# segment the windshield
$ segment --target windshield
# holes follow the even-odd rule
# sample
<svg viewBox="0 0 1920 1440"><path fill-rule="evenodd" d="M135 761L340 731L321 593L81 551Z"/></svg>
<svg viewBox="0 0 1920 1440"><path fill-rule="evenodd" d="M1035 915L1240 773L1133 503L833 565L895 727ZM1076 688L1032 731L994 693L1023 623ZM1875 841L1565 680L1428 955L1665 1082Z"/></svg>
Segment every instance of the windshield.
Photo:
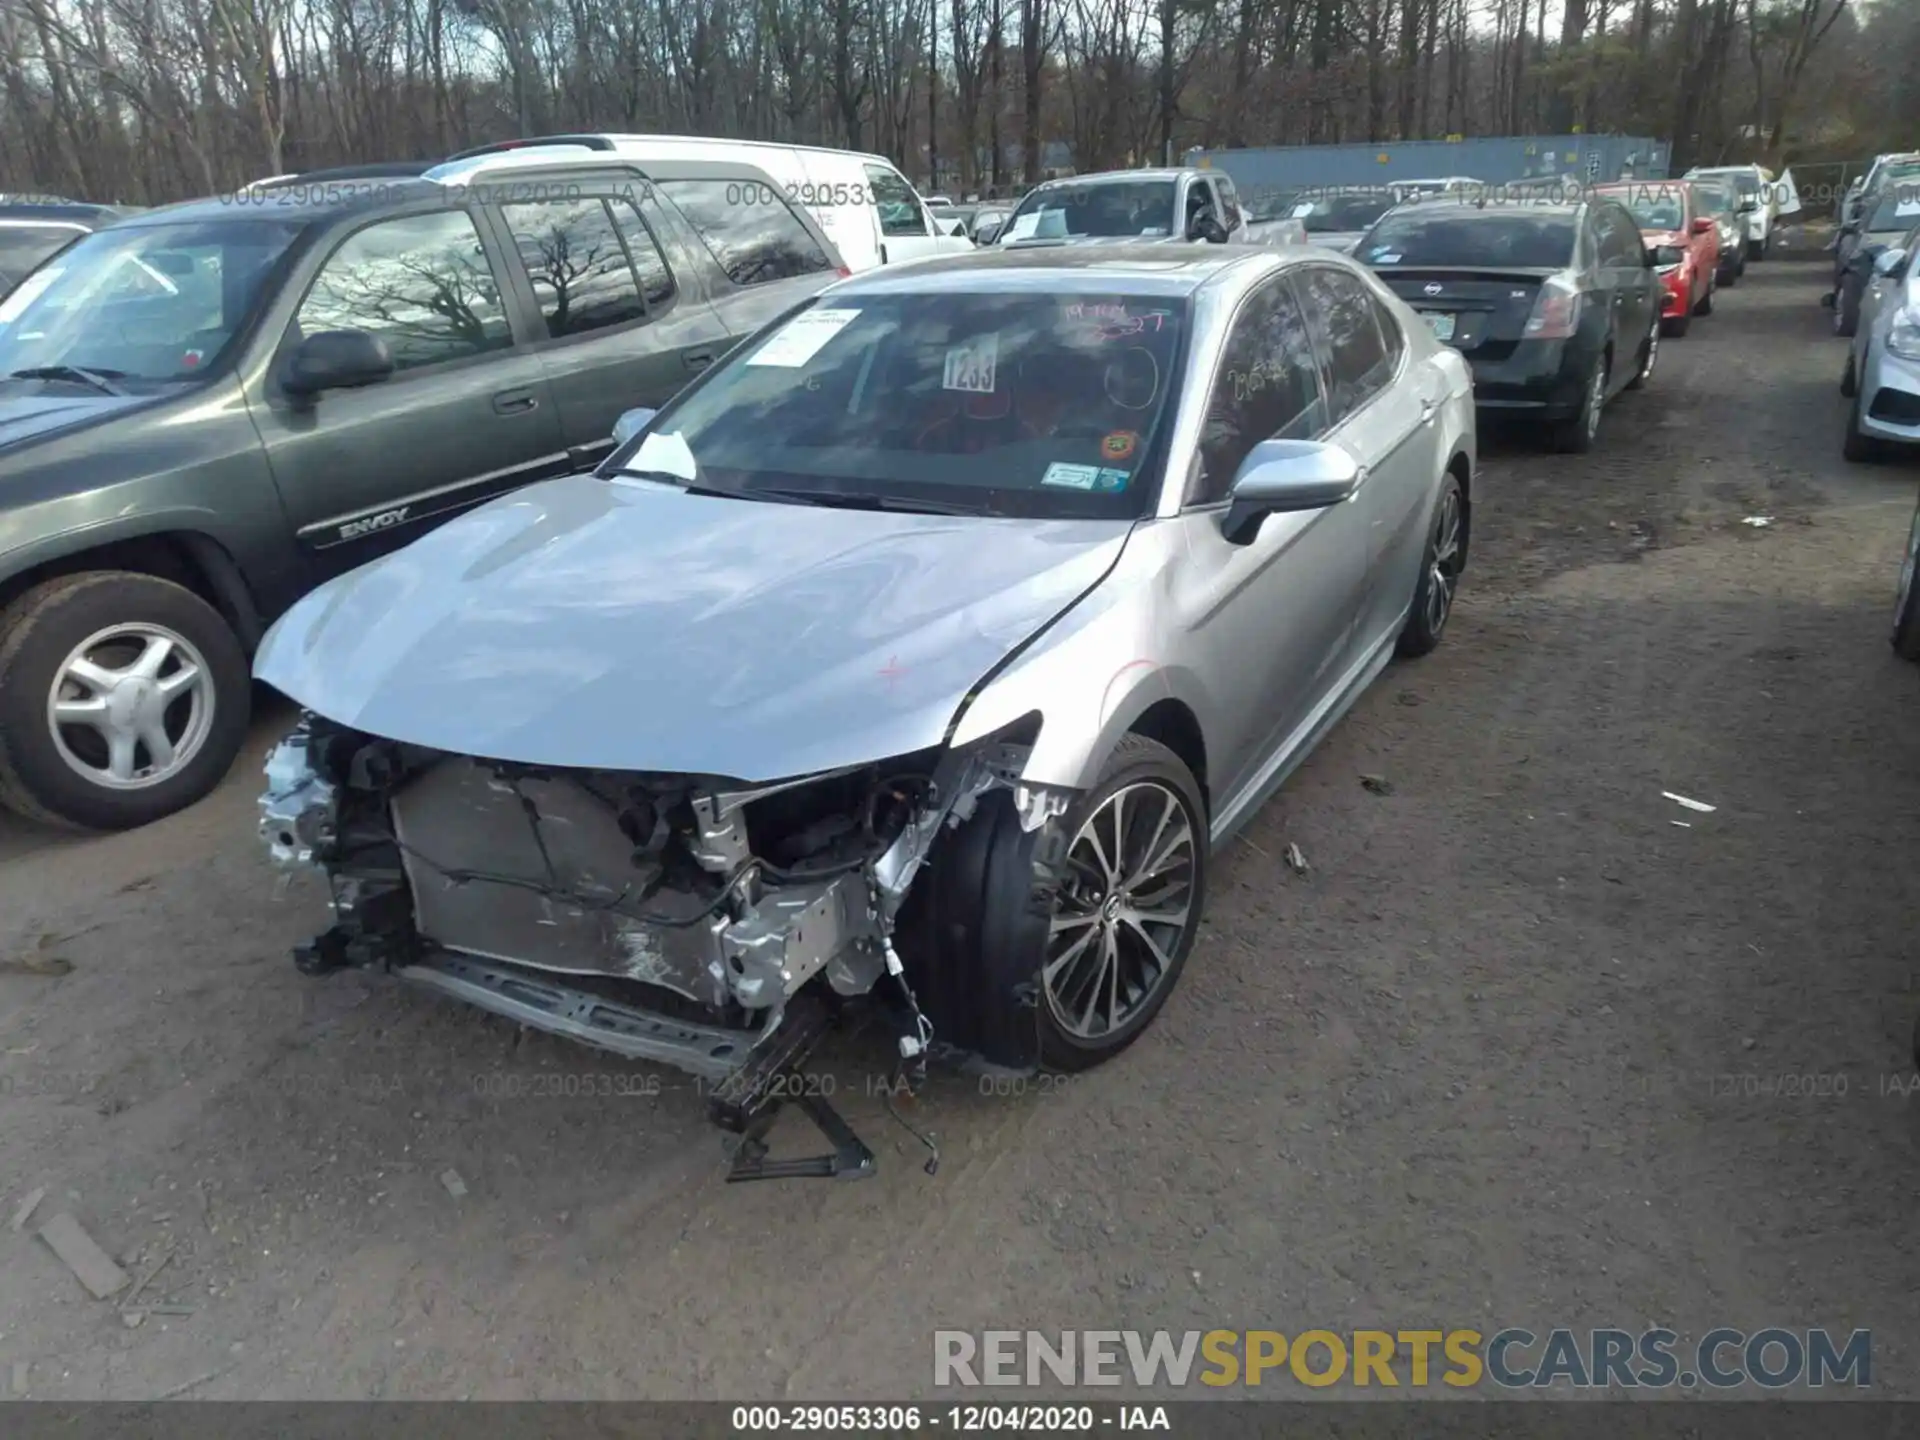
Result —
<svg viewBox="0 0 1920 1440"><path fill-rule="evenodd" d="M1920 183L1904 181L1887 189L1879 198L1866 228L1870 232L1907 231L1920 221Z"/></svg>
<svg viewBox="0 0 1920 1440"><path fill-rule="evenodd" d="M27 225L0 225L0 295L3 295L43 261L80 235L81 231L64 226Z"/></svg>
<svg viewBox="0 0 1920 1440"><path fill-rule="evenodd" d="M1175 183L1171 180L1132 180L1048 187L1032 192L1015 211L1002 237L1006 240L1034 239L1164 237L1171 235L1175 206Z"/></svg>
<svg viewBox="0 0 1920 1440"><path fill-rule="evenodd" d="M1533 215L1491 210L1434 215L1417 209L1385 216L1358 248L1368 265L1379 266L1558 269L1572 263L1576 231L1570 215Z"/></svg>
<svg viewBox="0 0 1920 1440"><path fill-rule="evenodd" d="M1615 188L1600 188L1595 192L1617 200L1627 208L1643 231L1679 231L1685 224L1685 199L1676 188L1668 186L1636 185Z"/></svg>
<svg viewBox="0 0 1920 1440"><path fill-rule="evenodd" d="M1308 234L1319 234L1364 231L1397 203L1395 195L1389 191L1372 190L1364 193L1336 194L1301 192L1284 208L1276 208L1277 213L1261 218L1298 218Z"/></svg>
<svg viewBox="0 0 1920 1440"><path fill-rule="evenodd" d="M91 233L33 273L0 303L0 376L52 366L78 367L119 379L158 381L191 379L215 363L252 310L265 276L302 228L296 224L249 220L214 221L117 228Z"/></svg>
<svg viewBox="0 0 1920 1440"><path fill-rule="evenodd" d="M1701 181L1691 182L1696 202L1702 212L1719 217L1732 217L1737 201L1732 187L1722 181Z"/></svg>
<svg viewBox="0 0 1920 1440"><path fill-rule="evenodd" d="M973 290L963 294L898 294L816 302L760 339L660 415L636 445L614 456L614 469L735 493L800 492L814 496L857 496L892 507L1048 518L1134 518L1152 504L1152 471L1146 463L1177 387L1186 300L1121 294L1067 295Z"/></svg>

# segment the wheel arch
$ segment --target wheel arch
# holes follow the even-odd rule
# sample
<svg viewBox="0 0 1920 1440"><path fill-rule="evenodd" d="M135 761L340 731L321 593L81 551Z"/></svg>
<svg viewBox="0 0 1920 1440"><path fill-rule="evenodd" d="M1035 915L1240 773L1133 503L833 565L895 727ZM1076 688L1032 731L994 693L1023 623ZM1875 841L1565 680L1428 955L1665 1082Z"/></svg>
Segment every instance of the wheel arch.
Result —
<svg viewBox="0 0 1920 1440"><path fill-rule="evenodd" d="M265 630L253 590L233 553L220 541L204 531L186 526L163 526L144 530L76 531L55 538L31 563L0 580L0 608L46 580L92 571L122 571L147 575L180 585L214 608L229 624L250 656Z"/></svg>

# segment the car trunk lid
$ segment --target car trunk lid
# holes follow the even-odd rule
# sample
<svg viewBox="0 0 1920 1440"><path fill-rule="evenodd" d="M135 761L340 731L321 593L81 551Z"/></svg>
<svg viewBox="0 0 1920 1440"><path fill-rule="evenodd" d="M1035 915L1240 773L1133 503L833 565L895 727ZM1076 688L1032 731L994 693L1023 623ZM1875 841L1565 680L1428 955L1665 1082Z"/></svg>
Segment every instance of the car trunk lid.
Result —
<svg viewBox="0 0 1920 1440"><path fill-rule="evenodd" d="M1378 269L1379 277L1414 309L1427 317L1437 336L1463 351L1492 353L1486 347L1510 347L1525 337L1525 328L1543 282L1561 271L1547 268L1393 268Z"/></svg>

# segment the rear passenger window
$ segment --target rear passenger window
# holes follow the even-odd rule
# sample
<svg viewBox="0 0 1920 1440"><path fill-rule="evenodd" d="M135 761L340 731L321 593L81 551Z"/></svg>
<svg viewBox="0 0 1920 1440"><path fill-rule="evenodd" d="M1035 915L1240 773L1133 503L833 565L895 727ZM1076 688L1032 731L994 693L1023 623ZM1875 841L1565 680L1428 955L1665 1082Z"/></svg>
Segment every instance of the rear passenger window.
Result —
<svg viewBox="0 0 1920 1440"><path fill-rule="evenodd" d="M1268 439L1311 439L1327 426L1317 361L1301 307L1283 278L1274 278L1247 301L1233 323L1205 415L1200 444L1201 474L1184 503L1201 506L1225 499L1243 461L1254 446Z"/></svg>
<svg viewBox="0 0 1920 1440"><path fill-rule="evenodd" d="M654 234L638 208L628 198L608 201L638 275L650 315L656 315L668 308L676 296L676 285L669 266Z"/></svg>
<svg viewBox="0 0 1920 1440"><path fill-rule="evenodd" d="M767 182L717 180L665 180L656 182L658 190L680 210L733 283L746 287L834 269L832 261L777 189Z"/></svg>
<svg viewBox="0 0 1920 1440"><path fill-rule="evenodd" d="M623 242L605 202L597 197L512 204L502 205L519 256L536 293L551 339L575 336L646 318L646 306Z"/></svg>
<svg viewBox="0 0 1920 1440"><path fill-rule="evenodd" d="M1310 324L1321 337L1328 355L1332 423L1336 424L1360 408L1388 384L1397 366L1400 340L1397 326L1358 276L1321 266L1310 266L1300 273L1299 281ZM1391 346L1382 325L1391 327Z"/></svg>

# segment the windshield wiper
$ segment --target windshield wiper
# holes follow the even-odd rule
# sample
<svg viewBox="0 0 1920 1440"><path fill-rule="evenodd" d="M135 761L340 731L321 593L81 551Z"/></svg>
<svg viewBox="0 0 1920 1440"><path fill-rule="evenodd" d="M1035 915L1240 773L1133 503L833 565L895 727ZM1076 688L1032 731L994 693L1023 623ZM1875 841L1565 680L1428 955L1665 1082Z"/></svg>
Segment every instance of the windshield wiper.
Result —
<svg viewBox="0 0 1920 1440"><path fill-rule="evenodd" d="M9 379L63 380L83 383L109 396L123 396L126 392L112 381L126 378L126 371L95 369L63 364L20 368L8 374Z"/></svg>
<svg viewBox="0 0 1920 1440"><path fill-rule="evenodd" d="M925 499L912 499L875 493L790 489L757 488L745 494L757 497L768 497L779 501L836 508L977 517L994 513L983 508Z"/></svg>

